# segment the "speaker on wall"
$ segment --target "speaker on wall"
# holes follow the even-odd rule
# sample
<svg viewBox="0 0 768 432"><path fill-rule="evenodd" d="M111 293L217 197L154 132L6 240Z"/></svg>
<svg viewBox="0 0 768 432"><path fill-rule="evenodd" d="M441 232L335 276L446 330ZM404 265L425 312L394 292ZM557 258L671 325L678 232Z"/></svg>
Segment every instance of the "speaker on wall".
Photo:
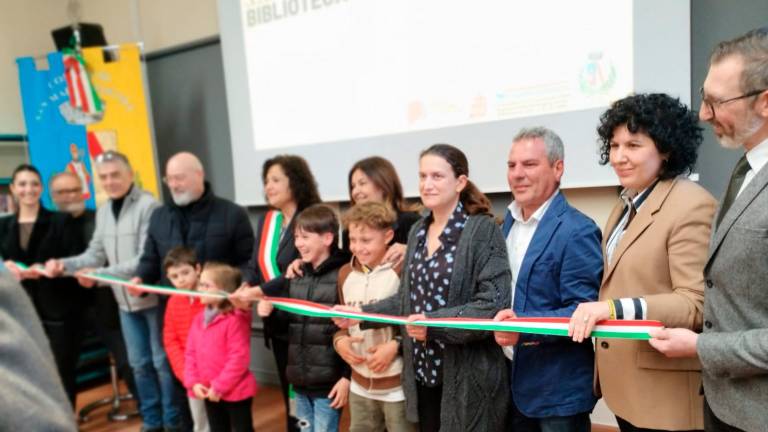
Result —
<svg viewBox="0 0 768 432"><path fill-rule="evenodd" d="M107 45L102 26L98 24L88 23L78 23L80 35L81 47L103 46ZM72 46L73 29L71 25L56 29L51 32L57 51Z"/></svg>

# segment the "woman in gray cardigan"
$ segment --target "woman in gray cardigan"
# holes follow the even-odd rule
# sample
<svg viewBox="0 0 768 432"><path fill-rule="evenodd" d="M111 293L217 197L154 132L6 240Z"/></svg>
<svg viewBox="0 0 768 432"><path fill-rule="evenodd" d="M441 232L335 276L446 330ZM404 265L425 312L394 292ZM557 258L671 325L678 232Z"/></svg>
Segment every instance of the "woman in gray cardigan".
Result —
<svg viewBox="0 0 768 432"><path fill-rule="evenodd" d="M420 154L419 186L422 203L431 212L415 224L410 231L399 294L362 308L366 312L408 316L412 319L457 317L492 318L497 311L509 307L511 278L504 239L499 228L490 215L490 202L468 179L468 164L465 155L457 148L444 144L435 144ZM420 422L420 431L496 431L504 429L508 406L509 386L504 356L489 332L405 326L407 334L402 343L404 366L402 383L406 398L406 410L409 421ZM353 320L336 320L338 325L344 327L355 324Z"/></svg>

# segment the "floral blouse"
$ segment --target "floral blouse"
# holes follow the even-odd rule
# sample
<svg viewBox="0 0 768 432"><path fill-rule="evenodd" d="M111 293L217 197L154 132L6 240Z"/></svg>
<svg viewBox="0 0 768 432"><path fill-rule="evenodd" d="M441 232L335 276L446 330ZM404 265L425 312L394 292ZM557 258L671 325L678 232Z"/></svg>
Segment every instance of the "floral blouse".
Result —
<svg viewBox="0 0 768 432"><path fill-rule="evenodd" d="M447 306L448 292L454 264L454 256L462 232L468 218L463 205L459 202L439 237L441 245L429 257L427 242L427 231L432 221L431 215L427 220L424 226L417 232L415 252L408 270L410 285L411 314L427 314ZM428 340L423 343L415 343L412 355L417 379L423 386L434 387L442 385L442 365L444 344L437 340Z"/></svg>

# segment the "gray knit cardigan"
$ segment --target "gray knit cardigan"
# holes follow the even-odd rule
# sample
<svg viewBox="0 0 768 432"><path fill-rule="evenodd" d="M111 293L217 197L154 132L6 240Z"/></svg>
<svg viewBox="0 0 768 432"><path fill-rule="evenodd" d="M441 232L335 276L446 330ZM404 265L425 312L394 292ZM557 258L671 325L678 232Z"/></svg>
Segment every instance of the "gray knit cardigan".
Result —
<svg viewBox="0 0 768 432"><path fill-rule="evenodd" d="M428 328L428 339L440 340L445 344L443 378L443 390L441 402L441 431L499 431L505 428L510 393L507 368L501 348L496 344L490 332L435 328ZM425 314L431 318L458 317L492 318L499 310L510 307L511 277L504 238L497 224L489 216L475 215L469 217L459 240L449 290L447 307ZM407 274L416 244L416 233L424 226L425 218L415 223L409 234L405 264L398 293L377 303L363 307L364 311L407 316L411 313L410 286ZM414 341L410 338L403 337L404 368L402 376L402 385L405 393L407 418L413 422L418 421L417 393L412 354Z"/></svg>

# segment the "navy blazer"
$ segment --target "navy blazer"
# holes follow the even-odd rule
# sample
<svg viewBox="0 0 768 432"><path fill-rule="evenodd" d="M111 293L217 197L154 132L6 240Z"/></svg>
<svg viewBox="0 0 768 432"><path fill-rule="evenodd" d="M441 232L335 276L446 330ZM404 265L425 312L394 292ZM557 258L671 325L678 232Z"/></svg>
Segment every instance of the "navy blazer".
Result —
<svg viewBox="0 0 768 432"><path fill-rule="evenodd" d="M590 218L569 205L562 193L557 193L540 221L528 248L516 279L513 310L518 317L570 317L579 303L597 300L603 271L600 230ZM527 417L567 416L591 411L597 400L593 392L594 354L591 338L577 344L565 337L521 334L510 369L510 379L512 398L519 411ZM508 210L502 227L505 239L515 221Z"/></svg>

